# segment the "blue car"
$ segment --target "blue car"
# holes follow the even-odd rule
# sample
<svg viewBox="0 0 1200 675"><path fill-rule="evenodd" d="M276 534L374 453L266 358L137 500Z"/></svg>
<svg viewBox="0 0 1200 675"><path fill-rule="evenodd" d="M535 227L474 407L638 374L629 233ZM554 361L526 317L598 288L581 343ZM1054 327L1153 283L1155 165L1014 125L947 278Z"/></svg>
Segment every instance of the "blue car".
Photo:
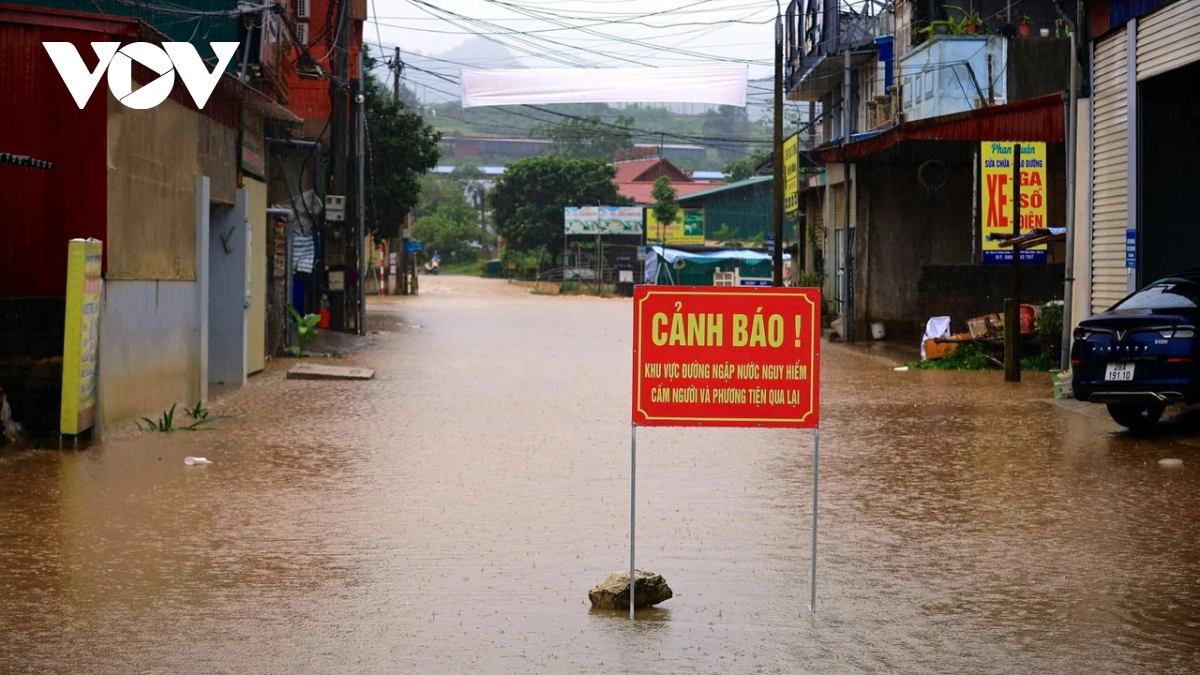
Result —
<svg viewBox="0 0 1200 675"><path fill-rule="evenodd" d="M1200 271L1178 274L1155 281L1127 297L1108 310L1084 321L1075 329L1071 356L1073 373L1072 383L1075 399L1105 404L1112 419L1119 424L1132 430L1146 429L1157 423L1168 404L1190 405L1200 401L1200 374L1196 367L1200 343L1196 338L1196 326L1200 324Z"/></svg>

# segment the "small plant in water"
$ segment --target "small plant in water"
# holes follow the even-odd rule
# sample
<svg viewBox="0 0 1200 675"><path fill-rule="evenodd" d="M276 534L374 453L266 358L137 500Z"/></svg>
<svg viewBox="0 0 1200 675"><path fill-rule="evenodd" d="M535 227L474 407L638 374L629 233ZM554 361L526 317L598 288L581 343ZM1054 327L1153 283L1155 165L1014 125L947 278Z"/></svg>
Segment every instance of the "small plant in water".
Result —
<svg viewBox="0 0 1200 675"><path fill-rule="evenodd" d="M306 348L309 341L313 338L317 336L318 332L316 327L320 320L320 316L316 314L309 314L302 317L299 313L292 305L288 304L287 308L291 315L293 320L297 327L297 333L299 341L299 346L295 348L288 347L284 352L301 357L307 357L308 355Z"/></svg>
<svg viewBox="0 0 1200 675"><path fill-rule="evenodd" d="M170 409L164 411L158 420L143 417L141 421L134 421L139 430L169 433L179 430L196 430L202 426L216 421L216 418L210 417L208 409L203 406L202 402L198 402L191 408L185 408L184 412L194 421L184 426L176 427L174 423L177 404L173 404ZM145 426L141 423L145 421Z"/></svg>
<svg viewBox="0 0 1200 675"><path fill-rule="evenodd" d="M177 404L173 404L170 409L164 412L157 421L144 417L141 419L146 423L146 427L142 426L141 422L135 422L140 430L145 430L168 433L175 431L173 421Z"/></svg>

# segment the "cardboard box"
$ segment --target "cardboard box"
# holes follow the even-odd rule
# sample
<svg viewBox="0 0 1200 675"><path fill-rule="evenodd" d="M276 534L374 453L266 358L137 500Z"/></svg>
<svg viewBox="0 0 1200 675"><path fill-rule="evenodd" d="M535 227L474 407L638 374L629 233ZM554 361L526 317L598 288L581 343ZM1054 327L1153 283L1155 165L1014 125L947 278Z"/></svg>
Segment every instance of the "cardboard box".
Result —
<svg viewBox="0 0 1200 675"><path fill-rule="evenodd" d="M985 316L967 320L970 337L977 339L987 336L991 330L989 318Z"/></svg>

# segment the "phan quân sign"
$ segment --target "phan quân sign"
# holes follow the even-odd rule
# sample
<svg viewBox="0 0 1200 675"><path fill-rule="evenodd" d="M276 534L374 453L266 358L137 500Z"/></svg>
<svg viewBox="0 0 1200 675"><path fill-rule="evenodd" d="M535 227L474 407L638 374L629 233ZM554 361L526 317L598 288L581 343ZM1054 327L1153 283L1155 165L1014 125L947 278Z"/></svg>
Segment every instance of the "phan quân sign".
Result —
<svg viewBox="0 0 1200 675"><path fill-rule="evenodd" d="M817 428L819 420L819 382L820 292L813 288L722 288L639 286L634 297L634 353L633 424L648 426L697 426Z"/></svg>
<svg viewBox="0 0 1200 675"><path fill-rule="evenodd" d="M1042 142L1021 142L1021 165L1019 173L1019 185L1014 185L1014 163L1016 142L982 142L980 155L981 219L983 264L1012 263L1013 248L1002 248L1000 242L990 237L994 234L1009 235L1013 233L1013 199L1020 199L1020 233L1026 234L1036 229L1049 227L1047 216L1047 165L1046 144ZM1020 252L1022 263L1045 263L1047 258L1047 245L1043 244Z"/></svg>

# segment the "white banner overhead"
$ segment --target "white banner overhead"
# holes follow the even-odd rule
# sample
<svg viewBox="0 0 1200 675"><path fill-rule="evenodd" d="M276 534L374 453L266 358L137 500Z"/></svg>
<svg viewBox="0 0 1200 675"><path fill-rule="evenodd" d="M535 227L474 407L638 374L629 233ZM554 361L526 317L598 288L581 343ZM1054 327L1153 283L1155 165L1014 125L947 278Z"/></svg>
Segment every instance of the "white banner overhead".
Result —
<svg viewBox="0 0 1200 675"><path fill-rule="evenodd" d="M566 103L707 103L746 107L747 69L741 66L717 67L555 69L461 70L462 107Z"/></svg>

